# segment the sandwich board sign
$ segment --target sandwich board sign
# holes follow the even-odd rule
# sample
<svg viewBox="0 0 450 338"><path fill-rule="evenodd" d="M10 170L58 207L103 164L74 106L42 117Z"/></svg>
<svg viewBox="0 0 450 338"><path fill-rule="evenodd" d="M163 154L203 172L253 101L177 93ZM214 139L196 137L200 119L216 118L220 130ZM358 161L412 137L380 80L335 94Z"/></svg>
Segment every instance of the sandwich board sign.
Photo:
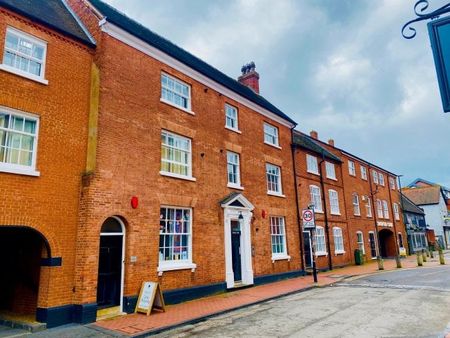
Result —
<svg viewBox="0 0 450 338"><path fill-rule="evenodd" d="M165 312L165 306L163 296L158 282L143 282L141 288L135 309L135 313L145 313L147 316L151 314L152 309L160 311Z"/></svg>
<svg viewBox="0 0 450 338"><path fill-rule="evenodd" d="M304 229L315 229L315 222L314 215L314 211L309 209L303 209L302 212L302 217L303 225Z"/></svg>

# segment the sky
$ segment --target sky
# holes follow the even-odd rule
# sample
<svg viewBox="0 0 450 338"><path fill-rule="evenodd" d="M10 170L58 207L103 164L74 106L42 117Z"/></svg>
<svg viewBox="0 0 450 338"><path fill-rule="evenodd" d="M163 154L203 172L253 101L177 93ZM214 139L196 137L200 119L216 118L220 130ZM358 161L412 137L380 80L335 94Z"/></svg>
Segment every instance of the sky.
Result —
<svg viewBox="0 0 450 338"><path fill-rule="evenodd" d="M233 78L238 78L242 64L254 61L260 77L260 94L299 123L296 128L308 134L310 130L317 130L321 140L334 139L336 146L390 171L402 176L402 186L419 177L450 187L450 113L443 113L427 29L425 22L414 24L418 34L414 39L406 40L401 36L401 26L415 16L413 8L416 1L402 0L226 0L220 1L198 0L105 0L110 4L155 32L194 54ZM429 9L436 8L443 1L432 0Z"/></svg>

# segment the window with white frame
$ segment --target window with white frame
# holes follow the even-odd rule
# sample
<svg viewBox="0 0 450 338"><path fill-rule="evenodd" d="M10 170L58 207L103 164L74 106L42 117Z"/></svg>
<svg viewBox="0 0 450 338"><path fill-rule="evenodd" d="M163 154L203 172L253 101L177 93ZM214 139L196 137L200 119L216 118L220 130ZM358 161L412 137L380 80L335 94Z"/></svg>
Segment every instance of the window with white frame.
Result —
<svg viewBox="0 0 450 338"><path fill-rule="evenodd" d="M357 176L356 175L355 163L354 162L349 160L348 163L349 170L349 174L353 176Z"/></svg>
<svg viewBox="0 0 450 338"><path fill-rule="evenodd" d="M264 142L275 146L279 146L278 129L278 128L267 123L264 123Z"/></svg>
<svg viewBox="0 0 450 338"><path fill-rule="evenodd" d="M379 173L379 182L381 186L384 186L385 185L384 176L382 173Z"/></svg>
<svg viewBox="0 0 450 338"><path fill-rule="evenodd" d="M377 214L378 218L383 218L383 210L382 201L378 199L377 200Z"/></svg>
<svg viewBox="0 0 450 338"><path fill-rule="evenodd" d="M318 174L319 174L317 157L313 156L309 154L306 154L307 164L307 170L309 173Z"/></svg>
<svg viewBox="0 0 450 338"><path fill-rule="evenodd" d="M352 196L353 211L354 215L360 216L360 210L359 197L357 193L353 193Z"/></svg>
<svg viewBox="0 0 450 338"><path fill-rule="evenodd" d="M229 151L227 151L227 162L228 184L230 185L237 186L241 187L240 176L240 163L239 154Z"/></svg>
<svg viewBox="0 0 450 338"><path fill-rule="evenodd" d="M166 263L191 263L192 261L191 235L192 223L192 210L188 208L168 207L160 207L160 224L159 259L160 265Z"/></svg>
<svg viewBox="0 0 450 338"><path fill-rule="evenodd" d="M395 220L400 220L399 207L397 203L393 203L393 208Z"/></svg>
<svg viewBox="0 0 450 338"><path fill-rule="evenodd" d="M0 107L0 169L15 171L34 171L36 162L38 127L38 118Z"/></svg>
<svg viewBox="0 0 450 338"><path fill-rule="evenodd" d="M191 139L183 137L167 131L162 131L161 136L161 172L164 173L184 177L192 177L191 154Z"/></svg>
<svg viewBox="0 0 450 338"><path fill-rule="evenodd" d="M275 257L287 256L286 240L285 227L285 222L284 217L270 217L271 238L272 252L272 256Z"/></svg>
<svg viewBox="0 0 450 338"><path fill-rule="evenodd" d="M335 254L344 253L344 245L343 240L342 229L338 227L333 227L333 231L334 243Z"/></svg>
<svg viewBox="0 0 450 338"><path fill-rule="evenodd" d="M310 185L310 200L312 205L313 203L314 207L314 211L317 212L323 212L322 205L321 195L319 187L314 185Z"/></svg>
<svg viewBox="0 0 450 338"><path fill-rule="evenodd" d="M365 249L363 237L363 233L360 231L359 231L355 234L357 234L357 242L358 248L364 255L365 253Z"/></svg>
<svg viewBox="0 0 450 338"><path fill-rule="evenodd" d="M280 167L269 163L266 163L266 169L267 185L268 193L272 193L280 195L282 194L281 175L281 171Z"/></svg>
<svg viewBox="0 0 450 338"><path fill-rule="evenodd" d="M13 72L37 78L44 79L47 43L30 35L13 28L8 27L6 31L6 35L3 58L3 67Z"/></svg>
<svg viewBox="0 0 450 338"><path fill-rule="evenodd" d="M385 219L389 219L389 215L388 204L386 200L384 200L382 201L383 209L383 215Z"/></svg>
<svg viewBox="0 0 450 338"><path fill-rule="evenodd" d="M316 244L315 251L316 255L326 255L327 253L326 247L325 232L323 227L319 226L317 226L315 232L315 240Z"/></svg>
<svg viewBox="0 0 450 338"><path fill-rule="evenodd" d="M327 178L331 179L336 180L335 166L334 164L329 162L325 162L326 164L326 174Z"/></svg>
<svg viewBox="0 0 450 338"><path fill-rule="evenodd" d="M226 125L227 128L237 131L238 129L238 113L237 108L227 104L225 104Z"/></svg>
<svg viewBox="0 0 450 338"><path fill-rule="evenodd" d="M371 198L368 196L366 196L367 201L366 202L366 216L368 217L372 217L372 211Z"/></svg>
<svg viewBox="0 0 450 338"><path fill-rule="evenodd" d="M163 73L161 75L161 98L162 100L175 105L189 111L191 110L191 87L187 84L173 77Z"/></svg>
<svg viewBox="0 0 450 338"><path fill-rule="evenodd" d="M363 180L367 180L367 171L366 167L365 167L361 165L360 167L361 173L361 177Z"/></svg>
<svg viewBox="0 0 450 338"><path fill-rule="evenodd" d="M373 182L374 184L378 184L378 173L374 170L372 170L372 174Z"/></svg>
<svg viewBox="0 0 450 338"><path fill-rule="evenodd" d="M339 204L339 200L337 191L329 189L330 210L331 215L332 214L339 215L340 213Z"/></svg>
<svg viewBox="0 0 450 338"><path fill-rule="evenodd" d="M396 188L396 186L394 178L390 177L389 178L390 188L391 190L395 190Z"/></svg>

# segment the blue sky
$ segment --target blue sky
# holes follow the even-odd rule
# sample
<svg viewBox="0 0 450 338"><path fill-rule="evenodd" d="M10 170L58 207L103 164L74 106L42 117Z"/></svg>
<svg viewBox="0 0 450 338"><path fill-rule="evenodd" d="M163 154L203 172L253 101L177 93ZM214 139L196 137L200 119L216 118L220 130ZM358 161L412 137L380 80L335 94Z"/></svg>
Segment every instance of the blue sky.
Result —
<svg viewBox="0 0 450 338"><path fill-rule="evenodd" d="M337 146L395 173L404 175L402 183L407 184L418 176L450 187L450 113L443 114L433 61L425 22L416 24L417 36L411 40L404 39L400 32L402 25L414 16L413 8L415 1L397 0L276 0L235 0L219 1L197 0L106 0L112 5L149 28L206 61L230 76L238 78L242 64L254 61L260 76L260 93L299 123L297 129L306 132L317 130L321 140L334 139ZM438 5L443 1L431 1L430 6Z"/></svg>

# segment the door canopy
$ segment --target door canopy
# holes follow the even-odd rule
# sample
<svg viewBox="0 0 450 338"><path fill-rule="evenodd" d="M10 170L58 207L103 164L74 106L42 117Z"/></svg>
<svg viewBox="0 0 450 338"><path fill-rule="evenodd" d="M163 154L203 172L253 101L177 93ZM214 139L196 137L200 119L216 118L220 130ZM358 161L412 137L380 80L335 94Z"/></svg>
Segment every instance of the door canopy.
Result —
<svg viewBox="0 0 450 338"><path fill-rule="evenodd" d="M233 192L222 200L220 202L221 207L224 208L241 208L246 209L252 211L254 208L253 204L249 202L250 201L241 194L242 193Z"/></svg>

